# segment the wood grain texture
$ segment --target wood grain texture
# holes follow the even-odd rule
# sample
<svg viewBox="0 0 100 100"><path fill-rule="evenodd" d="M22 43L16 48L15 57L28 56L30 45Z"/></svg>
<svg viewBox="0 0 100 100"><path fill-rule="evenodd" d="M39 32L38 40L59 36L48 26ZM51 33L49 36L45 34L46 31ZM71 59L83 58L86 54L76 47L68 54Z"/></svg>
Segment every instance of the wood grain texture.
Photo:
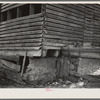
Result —
<svg viewBox="0 0 100 100"><path fill-rule="evenodd" d="M74 44L80 42L83 44L88 42L89 43L93 45L91 46L99 46L100 42L100 5L96 4L91 5L89 4L45 4L45 7L43 8L43 12L39 13L40 14L35 14L24 17L22 17L15 19L10 20L0 23L0 50L6 50L7 48L10 50L25 50L34 49L39 50L40 48L45 49L61 49L66 45L76 45ZM16 6L22 6L19 4L5 4L0 6L3 8L1 9L2 11L8 9L10 9Z"/></svg>

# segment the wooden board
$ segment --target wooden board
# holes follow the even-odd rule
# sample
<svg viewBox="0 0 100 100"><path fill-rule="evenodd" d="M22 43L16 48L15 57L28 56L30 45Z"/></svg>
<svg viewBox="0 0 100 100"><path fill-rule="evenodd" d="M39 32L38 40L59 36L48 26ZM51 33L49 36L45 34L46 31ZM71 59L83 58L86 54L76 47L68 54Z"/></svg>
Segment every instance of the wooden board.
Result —
<svg viewBox="0 0 100 100"><path fill-rule="evenodd" d="M0 63L0 77L12 80L18 83L25 84L22 80L21 76L19 75L21 74L17 72L5 67L6 66Z"/></svg>
<svg viewBox="0 0 100 100"><path fill-rule="evenodd" d="M6 69L7 68L13 70L17 72L20 72L21 66L13 63L11 62L6 60L0 59L0 63L4 65Z"/></svg>

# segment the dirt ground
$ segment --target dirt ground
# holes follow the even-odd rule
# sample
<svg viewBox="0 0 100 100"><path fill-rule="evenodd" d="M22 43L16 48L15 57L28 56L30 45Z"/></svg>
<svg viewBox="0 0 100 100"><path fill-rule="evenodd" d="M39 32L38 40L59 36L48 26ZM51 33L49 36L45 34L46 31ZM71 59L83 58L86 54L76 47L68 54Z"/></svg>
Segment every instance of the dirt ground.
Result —
<svg viewBox="0 0 100 100"><path fill-rule="evenodd" d="M1 78L0 81L1 79L0 84L0 88L92 88L90 89L95 88L100 88L100 83L96 83L83 80L79 80L78 82L72 82L68 80L64 81L61 79L60 79L57 81L50 83L48 83L44 85L35 85L23 84L25 85L17 83L10 80Z"/></svg>

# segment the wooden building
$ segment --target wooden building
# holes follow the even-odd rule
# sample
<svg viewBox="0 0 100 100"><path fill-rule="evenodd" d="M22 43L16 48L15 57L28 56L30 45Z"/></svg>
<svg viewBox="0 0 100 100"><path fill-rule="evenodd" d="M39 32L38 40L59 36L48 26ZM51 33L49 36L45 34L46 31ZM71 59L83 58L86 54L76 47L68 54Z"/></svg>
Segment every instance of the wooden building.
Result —
<svg viewBox="0 0 100 100"><path fill-rule="evenodd" d="M0 55L11 56L25 56L25 55L29 57L39 57L54 56L58 57L63 49L64 47L68 47L68 49L73 48L73 49L77 47L80 48L90 47L92 49L99 48L100 46L100 5L98 4L48 4L11 4L7 3L9 4L1 4L1 12L0 33Z"/></svg>
<svg viewBox="0 0 100 100"><path fill-rule="evenodd" d="M49 50L61 50L63 46L71 45L75 45L75 43L80 42L81 42L83 46L85 43L89 43L93 46L99 46L100 44L100 25L100 6L95 4L96 5L82 4L55 4L1 4L1 14L0 33L0 52L1 54L10 55L24 55L26 50L27 52L27 56L32 56L30 57L37 56L42 56L44 51Z"/></svg>

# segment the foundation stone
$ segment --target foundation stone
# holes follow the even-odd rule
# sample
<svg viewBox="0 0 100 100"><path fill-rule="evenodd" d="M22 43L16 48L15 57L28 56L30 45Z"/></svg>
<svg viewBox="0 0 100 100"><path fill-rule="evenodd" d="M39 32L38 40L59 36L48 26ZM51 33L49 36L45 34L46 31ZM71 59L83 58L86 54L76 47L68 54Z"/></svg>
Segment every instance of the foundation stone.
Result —
<svg viewBox="0 0 100 100"><path fill-rule="evenodd" d="M52 58L48 57L50 58L36 58L30 59L30 62L26 71L24 75L23 74L23 79L30 83L41 84L43 84L50 81L51 82L52 80L53 82L56 76L56 70L55 66L56 58Z"/></svg>
<svg viewBox="0 0 100 100"><path fill-rule="evenodd" d="M100 73L99 69L100 71L100 60L98 59L92 59L84 58L80 58L79 60L78 73L82 75L95 75L97 71L98 73L97 72L98 76Z"/></svg>

